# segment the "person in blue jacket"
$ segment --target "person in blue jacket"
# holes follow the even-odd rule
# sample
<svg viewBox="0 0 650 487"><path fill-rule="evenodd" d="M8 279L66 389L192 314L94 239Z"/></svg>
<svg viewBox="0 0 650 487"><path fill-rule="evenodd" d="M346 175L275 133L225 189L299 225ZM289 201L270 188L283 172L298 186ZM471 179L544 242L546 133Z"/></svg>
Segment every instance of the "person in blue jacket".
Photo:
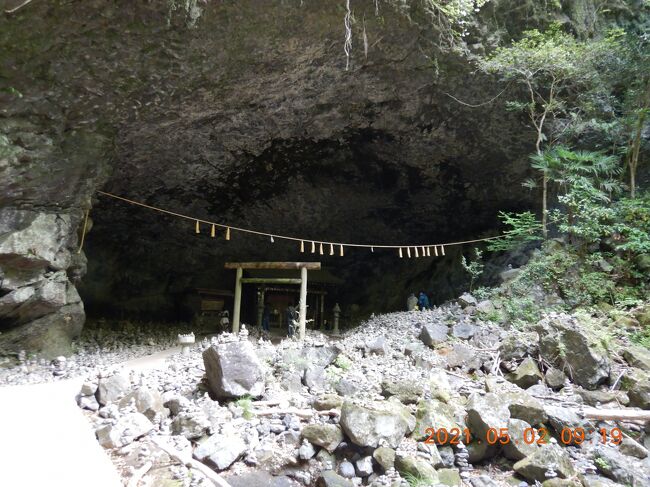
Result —
<svg viewBox="0 0 650 487"><path fill-rule="evenodd" d="M425 310L430 308L430 302L428 296L422 290L419 295L418 302L418 306L421 311Z"/></svg>

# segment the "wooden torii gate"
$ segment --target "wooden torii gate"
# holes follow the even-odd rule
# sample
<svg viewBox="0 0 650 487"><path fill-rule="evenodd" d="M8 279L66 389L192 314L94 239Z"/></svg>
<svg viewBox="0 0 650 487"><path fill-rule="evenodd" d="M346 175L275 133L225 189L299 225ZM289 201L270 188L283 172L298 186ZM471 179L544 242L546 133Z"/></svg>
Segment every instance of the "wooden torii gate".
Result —
<svg viewBox="0 0 650 487"><path fill-rule="evenodd" d="M246 283L261 284L300 284L300 295L299 326L298 335L300 340L303 340L305 335L306 319L307 285L308 280L307 273L308 270L321 270L321 262L243 262L239 263L229 262L225 264L225 269L235 269L236 273L234 303L232 327L233 333L239 333L240 320L242 284ZM243 278L243 269L268 269L295 270L299 269L301 273L300 279L288 278Z"/></svg>

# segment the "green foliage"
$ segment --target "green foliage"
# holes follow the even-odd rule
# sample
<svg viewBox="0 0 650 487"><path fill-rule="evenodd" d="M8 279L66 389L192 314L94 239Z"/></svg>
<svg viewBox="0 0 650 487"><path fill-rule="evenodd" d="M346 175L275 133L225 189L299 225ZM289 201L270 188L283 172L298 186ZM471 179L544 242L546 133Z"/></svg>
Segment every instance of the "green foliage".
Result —
<svg viewBox="0 0 650 487"><path fill-rule="evenodd" d="M348 371L352 364L351 362L346 356L342 355L338 355L334 363L335 365L344 371Z"/></svg>
<svg viewBox="0 0 650 487"><path fill-rule="evenodd" d="M482 251L475 247L474 252L474 260L468 261L464 255L461 255L461 264L465 270L470 276L470 285L469 290L472 291L475 280L479 278L482 274L484 269L484 265L482 261Z"/></svg>
<svg viewBox="0 0 650 487"><path fill-rule="evenodd" d="M644 328L644 329L631 335L630 338L633 342L638 344L646 348L650 349L650 328Z"/></svg>
<svg viewBox="0 0 650 487"><path fill-rule="evenodd" d="M507 251L515 249L527 243L541 241L543 236L541 234L542 228L541 224L531 212L515 213L499 212L499 219L511 229L505 231L502 238L491 241L487 244L488 251Z"/></svg>
<svg viewBox="0 0 650 487"><path fill-rule="evenodd" d="M252 412L252 399L250 395L245 395L239 399L235 402L236 406L237 406L243 409L242 417L247 420L251 420L254 416Z"/></svg>
<svg viewBox="0 0 650 487"><path fill-rule="evenodd" d="M434 480L420 475L416 476L409 472L405 472L400 475L406 480L410 487L427 487L435 484Z"/></svg>

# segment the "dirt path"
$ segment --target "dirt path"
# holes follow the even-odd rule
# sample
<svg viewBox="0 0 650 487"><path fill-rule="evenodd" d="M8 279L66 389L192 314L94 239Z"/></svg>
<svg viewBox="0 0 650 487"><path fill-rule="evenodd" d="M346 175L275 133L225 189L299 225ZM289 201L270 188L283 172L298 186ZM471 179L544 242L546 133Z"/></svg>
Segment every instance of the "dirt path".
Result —
<svg viewBox="0 0 650 487"><path fill-rule="evenodd" d="M104 449L97 443L92 427L75 403L75 397L83 382L83 377L50 383L0 387L0 463L3 467L0 483L7 486L34 487L48 486L57 487L118 487L122 485L120 478ZM136 370L144 370L163 367L166 358L180 349L176 348L126 362L124 366Z"/></svg>

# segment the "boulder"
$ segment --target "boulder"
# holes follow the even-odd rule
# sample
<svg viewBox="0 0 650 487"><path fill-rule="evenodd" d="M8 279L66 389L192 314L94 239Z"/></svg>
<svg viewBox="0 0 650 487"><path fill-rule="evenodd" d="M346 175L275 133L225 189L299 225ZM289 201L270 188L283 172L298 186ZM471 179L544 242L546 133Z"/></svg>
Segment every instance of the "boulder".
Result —
<svg viewBox="0 0 650 487"><path fill-rule="evenodd" d="M193 455L197 460L201 461L215 470L224 470L234 463L246 450L246 444L238 435L232 434L225 435L217 434L211 436L206 440L198 445L198 447L194 450Z"/></svg>
<svg viewBox="0 0 650 487"><path fill-rule="evenodd" d="M639 443L633 439L629 437L624 437L619 447L619 451L623 454L628 456L632 456L640 459L644 459L648 457L648 450L643 446Z"/></svg>
<svg viewBox="0 0 650 487"><path fill-rule="evenodd" d="M531 356L536 356L538 349L538 337L537 333L521 333L517 332L508 335L504 338L499 347L499 352L502 360L507 361L519 361Z"/></svg>
<svg viewBox="0 0 650 487"><path fill-rule="evenodd" d="M363 405L347 401L342 405L340 420L340 425L352 442L359 446L366 447L378 447L384 440L391 448L396 448L404 436L412 432L415 426L415 418L409 413L408 409L398 402L389 400L390 401L381 401L369 402Z"/></svg>
<svg viewBox="0 0 650 487"><path fill-rule="evenodd" d="M447 374L441 369L434 369L429 372L429 389L432 397L443 402L449 402L451 395L451 386Z"/></svg>
<svg viewBox="0 0 650 487"><path fill-rule="evenodd" d="M351 397L359 395L365 395L366 391L363 385L365 381L364 377L355 373L348 373L340 379L334 388L339 395L345 397Z"/></svg>
<svg viewBox="0 0 650 487"><path fill-rule="evenodd" d="M545 376L545 381L549 388L554 390L558 390L562 388L567 378L563 371L553 367L551 367L546 371Z"/></svg>
<svg viewBox="0 0 650 487"><path fill-rule="evenodd" d="M256 354L253 345L248 341L237 341L210 346L203 353L203 358L210 391L218 398L237 398L247 395L258 398L264 391L265 384L264 380L265 372L262 364Z"/></svg>
<svg viewBox="0 0 650 487"><path fill-rule="evenodd" d="M395 468L403 477L409 475L413 477L421 479L425 483L434 484L438 482L438 476L436 471L430 463L420 457L397 455L395 461Z"/></svg>
<svg viewBox="0 0 650 487"><path fill-rule="evenodd" d="M535 360L530 357L526 357L512 374L508 374L507 379L511 382L524 389L536 384L543 379L543 377L539 369Z"/></svg>
<svg viewBox="0 0 650 487"><path fill-rule="evenodd" d="M314 446L309 442L303 439L303 443L300 447L298 451L298 457L302 460L308 460L312 458L316 453Z"/></svg>
<svg viewBox="0 0 650 487"><path fill-rule="evenodd" d="M389 397L394 396L400 400L404 404L415 404L423 394L423 387L421 383L411 380L384 380L381 385L382 393L385 397Z"/></svg>
<svg viewBox="0 0 650 487"><path fill-rule="evenodd" d="M101 446L105 448L117 448L125 446L129 444L153 430L154 426L142 413L130 413L120 417L115 424L111 424L99 427L95 432Z"/></svg>
<svg viewBox="0 0 650 487"><path fill-rule="evenodd" d="M368 355L372 354L383 355L387 354L388 346L385 338L380 336L373 339L367 341L365 345L365 354Z"/></svg>
<svg viewBox="0 0 650 487"><path fill-rule="evenodd" d="M520 475L528 480L543 482L546 478L545 474L551 465L559 478L572 478L576 473L570 457L563 449L556 445L549 444L540 448L534 453L519 461L513 465L513 469Z"/></svg>
<svg viewBox="0 0 650 487"><path fill-rule="evenodd" d="M623 349L623 356L630 366L646 371L650 371L650 350L643 347L637 346L631 346Z"/></svg>
<svg viewBox="0 0 650 487"><path fill-rule="evenodd" d="M380 447L375 449L373 453L373 457L380 466L386 471L394 467L396 453L394 449L386 447Z"/></svg>
<svg viewBox="0 0 650 487"><path fill-rule="evenodd" d="M507 392L501 393L502 400L507 403L511 418L523 420L532 425L540 425L546 422L548 418L544 407L543 403L526 392L522 390L512 390Z"/></svg>
<svg viewBox="0 0 650 487"><path fill-rule="evenodd" d="M564 370L569 370L573 381L587 389L593 389L609 379L610 365L606 352L598 341L594 339L578 324L576 319L566 314L553 314L539 321L537 327L540 351L545 360Z"/></svg>
<svg viewBox="0 0 650 487"><path fill-rule="evenodd" d="M460 368L468 373L472 371L478 370L482 367L483 359L481 355L474 349L463 343L458 343L453 345L451 352L447 356L447 363L449 368Z"/></svg>
<svg viewBox="0 0 650 487"><path fill-rule="evenodd" d="M482 300L484 301L480 301L476 306L476 309L478 313L485 315L489 315L495 312L496 308L494 304L491 300Z"/></svg>
<svg viewBox="0 0 650 487"><path fill-rule="evenodd" d="M573 429L581 427L584 428L586 423L577 413L572 410L565 407L549 405L545 405L544 410L548 417L548 422L556 433L560 435L564 428L568 428Z"/></svg>
<svg viewBox="0 0 650 487"><path fill-rule="evenodd" d="M338 425L330 424L312 424L304 426L301 433L303 437L313 444L324 448L331 453L334 451L343 440L343 434L340 427Z"/></svg>
<svg viewBox="0 0 650 487"><path fill-rule="evenodd" d="M473 441L467 445L467 448L469 455L468 461L471 465L493 457L499 452L499 448L493 445L489 445L487 442L482 440L481 441Z"/></svg>
<svg viewBox="0 0 650 487"><path fill-rule="evenodd" d="M464 293L458 298L458 302L462 308L465 308L469 306L475 306L479 303L478 302L475 297L468 293Z"/></svg>
<svg viewBox="0 0 650 487"><path fill-rule="evenodd" d="M457 338L467 340L474 336L477 331L477 327L469 323L461 322L453 325L452 330L452 335Z"/></svg>
<svg viewBox="0 0 650 487"><path fill-rule="evenodd" d="M485 442L487 433L490 428L495 428L497 432L502 428L507 428L510 417L510 411L508 408L508 402L504 401L502 395L494 393L489 393L482 395L478 393L473 393L469 398L466 408L467 412L466 423L473 436Z"/></svg>
<svg viewBox="0 0 650 487"><path fill-rule="evenodd" d="M448 327L443 324L425 324L422 328L419 335L419 339L426 345L430 347L434 347L438 344L445 342L447 339L448 331Z"/></svg>
<svg viewBox="0 0 650 487"><path fill-rule="evenodd" d="M448 432L455 428L461 430L460 426L456 422L454 418L454 410L447 404L435 399L425 400L419 402L416 412L416 426L412 436L415 440L422 441L430 436L426 431L427 428L434 428L435 430L444 429Z"/></svg>
<svg viewBox="0 0 650 487"><path fill-rule="evenodd" d="M488 476L486 475L479 475L481 476L471 478L470 481L472 487L499 487L499 484Z"/></svg>
<svg viewBox="0 0 650 487"><path fill-rule="evenodd" d="M650 479L644 470L637 467L631 458L621 453L617 447L598 445L593 452L593 457L594 463L600 472L607 477L623 485L650 485Z"/></svg>
<svg viewBox="0 0 650 487"><path fill-rule="evenodd" d="M173 420L171 424L171 430L174 435L179 435L191 440L202 437L208 430L211 426L211 423L203 411L181 411Z"/></svg>
<svg viewBox="0 0 650 487"><path fill-rule="evenodd" d="M325 368L321 366L317 365L311 365L306 368L303 376L302 383L310 389L310 391L317 390L324 390L326 382L326 377Z"/></svg>
<svg viewBox="0 0 650 487"><path fill-rule="evenodd" d="M508 269L504 271L499 274L499 277L502 283L505 284L510 282L517 278L522 271L522 269L520 268L515 268L511 269Z"/></svg>
<svg viewBox="0 0 650 487"><path fill-rule="evenodd" d="M638 369L632 369L632 371L625 376L624 382L627 389L629 400L629 406L638 407L645 410L650 410L650 377L645 373Z"/></svg>
<svg viewBox="0 0 650 487"><path fill-rule="evenodd" d="M321 396L314 399L312 403L313 408L320 411L340 408L342 406L343 400L341 397L336 394L325 394Z"/></svg>
<svg viewBox="0 0 650 487"><path fill-rule="evenodd" d="M128 372L123 371L114 374L107 378L100 378L96 394L96 398L100 405L104 406L109 403L113 403L118 401L124 397L129 392L131 385L130 378Z"/></svg>
<svg viewBox="0 0 650 487"><path fill-rule="evenodd" d="M445 468L437 470L438 479L438 483L443 485L452 486L450 487L462 486L463 484L461 479L459 470L455 468Z"/></svg>
<svg viewBox="0 0 650 487"><path fill-rule="evenodd" d="M531 445L524 441L524 431L532 427L527 422L516 419L510 419L508 422L508 434L511 441L503 446L503 451L506 458L516 461L521 460L527 457L535 454L540 447L535 440Z"/></svg>
<svg viewBox="0 0 650 487"><path fill-rule="evenodd" d="M168 410L164 407L161 395L158 391L149 389L145 387L138 387L135 391L131 392L122 398L119 403L119 407L122 408L126 407L133 399L137 411L143 414L149 419L153 421L156 414L165 417L168 415Z"/></svg>
<svg viewBox="0 0 650 487"><path fill-rule="evenodd" d="M327 470L322 472L320 477L317 482L317 487L354 487L353 483L331 470Z"/></svg>

